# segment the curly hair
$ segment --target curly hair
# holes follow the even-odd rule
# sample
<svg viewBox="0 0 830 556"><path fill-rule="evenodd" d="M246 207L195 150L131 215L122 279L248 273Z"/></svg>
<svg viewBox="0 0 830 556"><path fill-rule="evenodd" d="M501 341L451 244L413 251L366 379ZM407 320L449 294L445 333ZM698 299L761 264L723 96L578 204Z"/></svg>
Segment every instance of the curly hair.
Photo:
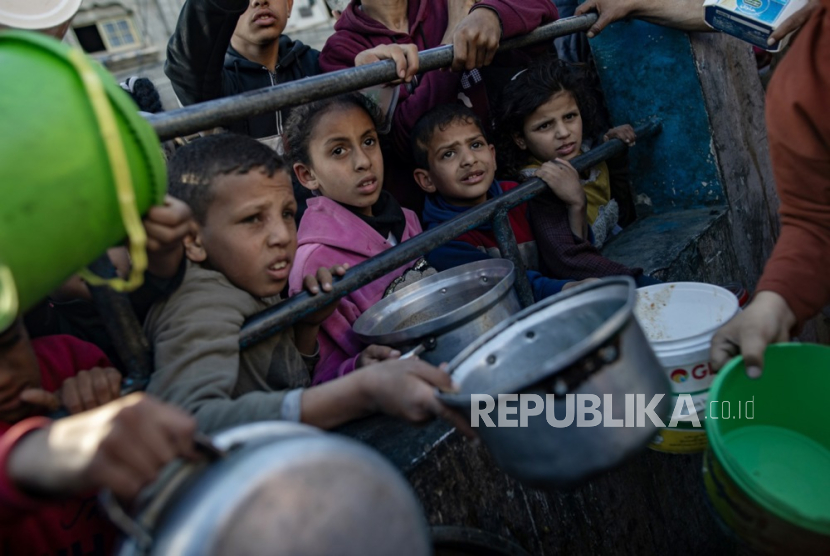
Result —
<svg viewBox="0 0 830 556"><path fill-rule="evenodd" d="M497 158L500 174L511 179L520 179L520 173L529 155L515 144L514 137L522 135L525 121L538 107L545 103L554 95L563 91L571 93L579 109L583 124L583 137L590 137L597 133L600 117L599 108L592 78L584 65L566 63L553 56L546 56L535 61L525 70L513 77L503 90L495 112L496 146Z"/></svg>
<svg viewBox="0 0 830 556"><path fill-rule="evenodd" d="M371 118L376 128L379 127L382 117L379 109L373 101L360 93L348 93L302 105L292 109L286 122L284 136L283 135L286 160L291 164L300 163L310 166L311 164L309 152L310 140L315 128L325 115L337 109L357 108L365 111Z"/></svg>
<svg viewBox="0 0 830 556"><path fill-rule="evenodd" d="M177 150L168 165L168 188L170 194L183 201L190 207L197 222L204 225L209 207L215 196L214 187L216 178L223 175L238 174L246 174L255 169L260 170L270 177L279 171L287 170L283 160L270 148L251 137L227 133L223 133L199 138Z"/></svg>

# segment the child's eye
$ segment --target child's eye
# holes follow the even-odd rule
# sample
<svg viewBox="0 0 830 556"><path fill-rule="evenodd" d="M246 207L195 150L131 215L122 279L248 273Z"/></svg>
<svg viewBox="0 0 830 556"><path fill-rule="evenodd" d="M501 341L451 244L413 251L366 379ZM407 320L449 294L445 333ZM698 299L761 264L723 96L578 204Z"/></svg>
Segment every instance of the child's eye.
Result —
<svg viewBox="0 0 830 556"><path fill-rule="evenodd" d="M371 137L369 138L368 138L364 141L364 145L369 146L374 146L377 142L377 140L375 138Z"/></svg>
<svg viewBox="0 0 830 556"><path fill-rule="evenodd" d="M332 150L332 155L337 156L338 156L342 155L345 151L343 147L337 147Z"/></svg>
<svg viewBox="0 0 830 556"><path fill-rule="evenodd" d="M577 113L573 112L574 113L569 113L564 116L564 120L566 121L570 121L576 118L578 115Z"/></svg>
<svg viewBox="0 0 830 556"><path fill-rule="evenodd" d="M282 215L284 219L292 219L292 221L295 217L295 211L290 209L286 209L288 210L283 211Z"/></svg>
<svg viewBox="0 0 830 556"><path fill-rule="evenodd" d="M241 222L246 224L251 223L257 223L261 221L260 215L259 214L255 214L244 218Z"/></svg>
<svg viewBox="0 0 830 556"><path fill-rule="evenodd" d="M545 122L536 128L538 132L539 131L540 131L548 129L550 127L550 123L549 122Z"/></svg>
<svg viewBox="0 0 830 556"><path fill-rule="evenodd" d="M445 151L441 156L442 159L449 159L454 155L454 151Z"/></svg>
<svg viewBox="0 0 830 556"><path fill-rule="evenodd" d="M483 145L483 143L479 141L476 141L471 144L471 148L474 149L478 149L482 147Z"/></svg>

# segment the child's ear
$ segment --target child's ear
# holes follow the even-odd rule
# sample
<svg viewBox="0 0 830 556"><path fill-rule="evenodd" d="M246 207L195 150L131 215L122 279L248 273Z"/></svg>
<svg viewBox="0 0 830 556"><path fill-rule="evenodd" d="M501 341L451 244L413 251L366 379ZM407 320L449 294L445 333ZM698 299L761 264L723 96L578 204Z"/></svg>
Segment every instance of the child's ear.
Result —
<svg viewBox="0 0 830 556"><path fill-rule="evenodd" d="M522 134L518 133L517 133L513 135L513 137L514 143L522 150L527 150L527 147L525 139Z"/></svg>
<svg viewBox="0 0 830 556"><path fill-rule="evenodd" d="M304 187L313 191L319 189L319 184L315 175L311 168L304 164L299 162L294 164L293 169L297 178Z"/></svg>
<svg viewBox="0 0 830 556"><path fill-rule="evenodd" d="M431 194L436 192L436 188L427 170L421 169L414 169L414 178L422 190L426 192Z"/></svg>
<svg viewBox="0 0 830 556"><path fill-rule="evenodd" d="M185 249L185 256L191 261L197 263L204 262L207 258L207 253L203 246L201 226L197 224L194 226L195 230L187 234L182 241Z"/></svg>

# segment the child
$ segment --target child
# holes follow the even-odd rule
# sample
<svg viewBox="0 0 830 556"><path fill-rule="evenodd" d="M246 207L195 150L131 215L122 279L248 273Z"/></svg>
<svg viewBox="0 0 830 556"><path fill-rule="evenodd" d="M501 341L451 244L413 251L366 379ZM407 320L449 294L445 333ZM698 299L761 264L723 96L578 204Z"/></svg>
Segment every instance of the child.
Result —
<svg viewBox="0 0 830 556"><path fill-rule="evenodd" d="M49 423L42 415L64 406L73 414L103 405L119 397L121 376L110 364L103 352L93 345L67 335L46 337L31 341L20 320L0 334L0 470L0 552L12 554L54 554L74 552L81 553L105 553L105 547L112 547L116 532L100 511L95 511L95 499L87 495L65 500L58 504L8 480L9 455L21 439ZM39 478L45 483L59 481L59 477L41 473ZM66 457L63 463L75 465L80 461L78 457ZM28 468L49 465L35 461L29 463ZM59 441L49 439L52 445Z"/></svg>
<svg viewBox="0 0 830 556"><path fill-rule="evenodd" d="M271 149L251 138L226 134L203 137L180 149L169 164L170 191L191 206L197 229L184 240L187 269L182 285L169 299L153 307L144 327L154 346L155 369L147 391L194 413L201 430L209 432L247 422L274 419L300 421L327 429L378 410L419 422L435 415L455 416L436 399L433 388L451 388L447 374L418 360L388 361L367 367L330 383L309 388L317 351L318 324L337 306L333 305L241 352L238 335L246 318L278 303L295 261L297 238L294 216L296 206L291 181L281 159ZM331 290L331 274L324 268L305 279L309 291ZM333 273L342 275L344 267L334 266Z"/></svg>
<svg viewBox="0 0 830 556"><path fill-rule="evenodd" d="M488 143L481 122L471 110L459 104L447 104L436 107L417 122L412 134L413 154L417 168L414 173L415 179L423 190L429 194L425 205L424 220L429 229L437 226L475 206L479 205L518 186L517 182L500 182L494 179L496 168L494 147ZM501 256L491 226L485 224L432 251L428 256L429 263L440 271L465 263ZM572 280L557 280L545 277L538 272L538 254L527 216L527 206L523 204L509 210L508 217L526 267L536 301L578 284ZM547 162L536 169L536 175L545 180L558 195L570 200L573 234L585 235L585 197L574 170L567 162L557 163Z"/></svg>
<svg viewBox="0 0 830 556"><path fill-rule="evenodd" d="M286 145L299 181L318 196L308 200L308 208L299 229L297 258L289 280L291 294L303 288L303 276L335 261L355 265L421 232L417 216L411 211L402 208L388 192L383 191L384 166L376 129L378 117L375 107L361 94L349 94L305 105L292 111L286 130ZM317 384L351 372L355 366L355 357L363 346L352 330L352 325L360 315L403 281L408 283L420 276L425 265L419 260L412 276L402 276L413 264L408 264L346 296L331 316L323 322L320 340L320 361L313 381Z"/></svg>
<svg viewBox="0 0 830 556"><path fill-rule="evenodd" d="M499 139L498 154L501 175L516 179L533 173L540 162L556 158L570 160L588 149L585 131L591 129L595 113L584 75L554 58L543 58L515 76L504 89L496 120L496 128ZM640 287L655 281L643 275L641 269L627 267L601 256L597 249L617 225L619 207L612 201L612 192L622 200L631 194L626 178L618 180L608 172L608 165L602 162L581 178L588 202L588 220L592 225L593 243L571 232L565 200L545 191L528 203L529 217L540 255L540 269L545 275L578 279L616 275L629 275L636 278ZM616 136L632 146L635 138L630 126L622 126L606 133L605 140ZM622 224L630 222L634 215L629 202L622 202Z"/></svg>
<svg viewBox="0 0 830 556"><path fill-rule="evenodd" d="M503 174L512 178L530 177L541 162L556 159L571 160L590 149L589 138L597 112L585 73L554 58L543 58L515 76L504 89L497 118L497 132L499 139L499 161ZM599 248L610 235L618 232L619 206L612 196L611 176L607 164L603 161L580 177L588 199L587 216L593 232L595 246ZM630 145L634 144L635 134L629 124L610 129L602 139L618 138Z"/></svg>

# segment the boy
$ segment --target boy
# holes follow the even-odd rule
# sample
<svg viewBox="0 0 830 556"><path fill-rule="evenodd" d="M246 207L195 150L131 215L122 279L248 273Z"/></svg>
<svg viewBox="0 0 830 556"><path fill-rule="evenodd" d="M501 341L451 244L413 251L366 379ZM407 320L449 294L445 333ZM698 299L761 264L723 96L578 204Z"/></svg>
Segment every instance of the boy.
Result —
<svg viewBox="0 0 830 556"><path fill-rule="evenodd" d="M496 167L494 146L488 143L480 121L471 110L459 104L439 105L420 119L413 130L412 145L416 168L414 176L421 188L428 193L423 216L426 228L433 228L469 209L518 186L515 182L501 182L494 179ZM586 200L576 172L568 162L545 163L536 173L568 207L568 224L573 234L582 240L587 235L585 214ZM501 256L490 224L485 224L432 251L426 258L439 271L465 263ZM523 204L509 210L508 217L519 246L536 301L582 283L571 280L559 280L546 277L538 272L538 254L527 216L527 206Z"/></svg>
<svg viewBox="0 0 830 556"><path fill-rule="evenodd" d="M436 399L433 388L452 388L447 374L418 360L372 362L395 355L390 350L368 347L356 365L364 368L339 379L308 389L317 355L317 333L321 322L335 309L336 303L241 353L238 334L246 318L279 302L279 294L287 283L297 246L295 216L296 206L291 181L282 160L269 148L250 138L227 133L199 139L179 150L169 165L170 192L191 206L197 230L183 241L188 265L182 286L167 300L152 309L144 327L155 348L155 372L147 390L194 413L202 430L211 431L253 421L273 419L300 421L327 429L379 410L417 422L438 415L454 420L455 416ZM321 268L316 277L306 275L305 288L312 293L331 290L331 272ZM331 271L342 276L346 268L336 265Z"/></svg>

